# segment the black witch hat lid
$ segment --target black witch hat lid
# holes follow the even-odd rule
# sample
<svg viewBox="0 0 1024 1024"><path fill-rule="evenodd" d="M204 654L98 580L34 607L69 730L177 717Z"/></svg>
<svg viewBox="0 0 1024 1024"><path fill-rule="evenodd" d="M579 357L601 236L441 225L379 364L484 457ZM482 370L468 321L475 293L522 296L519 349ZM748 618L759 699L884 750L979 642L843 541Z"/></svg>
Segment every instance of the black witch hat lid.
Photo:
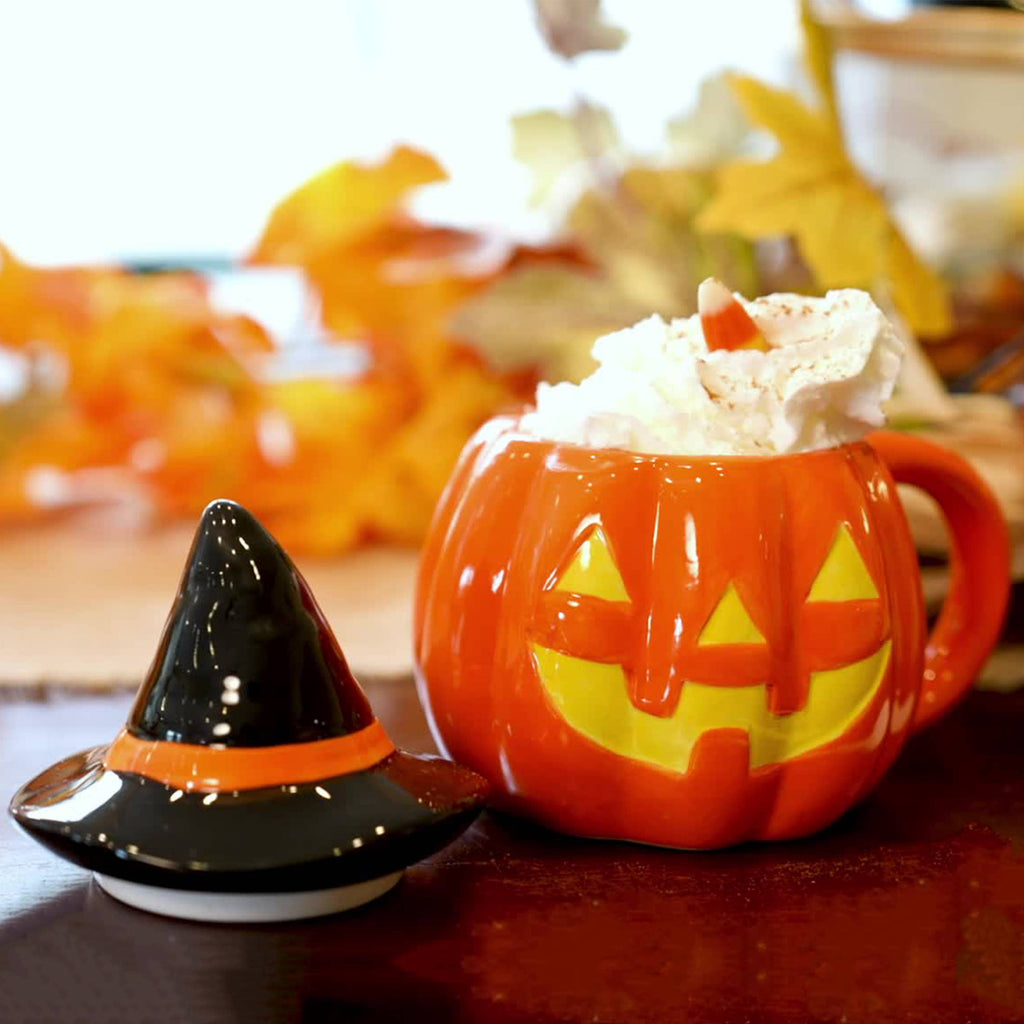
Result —
<svg viewBox="0 0 1024 1024"><path fill-rule="evenodd" d="M283 550L250 513L235 503L219 500L205 510L153 664L125 726L110 746L86 751L58 763L25 785L11 801L11 814L31 835L61 855L95 871L101 885L118 898L162 913L219 920L268 920L324 913L365 902L389 888L406 866L441 848L468 826L481 808L487 785L477 774L440 758L410 755L395 749L351 673L336 640L307 585Z"/></svg>

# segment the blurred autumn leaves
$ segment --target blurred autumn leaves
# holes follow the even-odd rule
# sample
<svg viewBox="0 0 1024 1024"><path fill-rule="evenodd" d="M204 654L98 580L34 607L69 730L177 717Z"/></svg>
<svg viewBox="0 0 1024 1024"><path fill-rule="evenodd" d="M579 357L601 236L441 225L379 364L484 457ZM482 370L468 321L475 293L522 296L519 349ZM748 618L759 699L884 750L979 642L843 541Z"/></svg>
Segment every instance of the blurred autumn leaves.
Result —
<svg viewBox="0 0 1024 1024"><path fill-rule="evenodd" d="M186 273L139 276L116 269L37 270L4 253L0 265L0 336L5 346L25 355L29 388L0 418L0 523L36 517L48 509L122 499L128 494L163 516L193 516L212 498L229 495L252 508L289 546L316 553L337 553L368 537L413 543L422 535L437 497L468 434L494 411L521 403L533 384L530 377L491 370L476 352L454 340L446 327L454 309L488 283L501 267L476 268L472 256L482 241L475 235L428 227L406 215L403 206L412 188L444 177L440 166L428 155L400 147L379 165L339 164L310 181L276 207L250 262L301 267L320 296L324 325L337 337L357 341L370 351L369 367L357 375L293 377L271 373L275 347L260 325L245 317L217 312L201 276Z"/></svg>
<svg viewBox="0 0 1024 1024"><path fill-rule="evenodd" d="M941 278L915 257L904 237L890 217L884 198L860 173L847 154L840 127L830 107L814 110L792 95L739 75L731 81L749 122L771 132L779 143L779 152L767 161L735 160L719 170L715 197L698 217L698 227L706 231L733 232L752 239L792 237L819 288L860 287L889 297L914 331L930 336L944 334L952 326L948 294Z"/></svg>
<svg viewBox="0 0 1024 1024"><path fill-rule="evenodd" d="M321 298L323 324L338 337L359 337L371 355L370 369L355 381L295 381L279 386L288 420L294 425L297 457L274 474L259 473L248 501L297 546L326 552L340 550L365 536L414 543L425 531L434 503L467 436L494 411L521 404L530 392L531 378L495 373L472 349L456 341L448 328L454 311L502 269L473 259L484 240L474 234L427 226L409 217L402 208L412 188L445 178L441 166L428 155L402 147L375 168L343 163L321 174L287 198L274 211L252 261L299 265Z"/></svg>
<svg viewBox="0 0 1024 1024"><path fill-rule="evenodd" d="M454 328L479 346L496 366L512 367L528 359L548 378L579 378L593 368L588 351L595 337L656 312L667 318L692 314L699 281L712 274L747 295L776 290L817 291L847 286L871 290L885 307L900 313L911 330L925 336L944 335L952 326L949 295L944 280L917 258L891 217L884 196L861 173L847 153L833 93L830 40L801 3L807 65L818 102L811 106L792 94L739 75L723 74L704 83L693 111L668 123L663 152L644 159L628 152L608 111L581 98L567 112L537 111L514 118L514 151L533 170L533 201L559 210L563 239L578 248L580 263L523 266L501 277L457 312ZM542 31L566 60L576 57L595 38L602 50L623 42L602 20L595 0L554 0L537 4ZM767 160L750 157L766 138L776 150Z"/></svg>
<svg viewBox="0 0 1024 1024"><path fill-rule="evenodd" d="M580 98L569 113L541 111L515 119L515 153L534 173L534 200L557 208L561 229L544 249L518 247L471 232L426 225L406 212L411 192L446 176L431 155L401 146L378 164L339 163L309 181L275 208L247 263L298 268L317 297L326 347L356 344L368 357L362 370L344 374L281 374L277 346L258 322L217 309L201 274L137 275L115 268L36 270L0 249L0 345L19 354L26 384L16 399L0 404L0 524L37 518L51 510L125 500L162 518L194 516L212 498L225 496L244 502L293 549L330 555L369 538L416 543L465 440L488 416L528 401L537 376L578 378L588 372L593 339L657 311L668 318L693 312L698 281L711 274L749 295L770 288L868 287L892 300L914 330L939 334L948 327L948 302L942 282L916 259L890 218L883 197L864 179L846 153L831 96L827 52L809 26L810 62L820 101L817 108L749 79L720 77L706 84L693 112L669 124L664 153L651 160L628 154L609 113ZM538 0L538 23L553 49L568 60L587 50L618 48L625 34L602 21L597 0ZM764 162L749 159L758 129L776 140L777 152Z"/></svg>

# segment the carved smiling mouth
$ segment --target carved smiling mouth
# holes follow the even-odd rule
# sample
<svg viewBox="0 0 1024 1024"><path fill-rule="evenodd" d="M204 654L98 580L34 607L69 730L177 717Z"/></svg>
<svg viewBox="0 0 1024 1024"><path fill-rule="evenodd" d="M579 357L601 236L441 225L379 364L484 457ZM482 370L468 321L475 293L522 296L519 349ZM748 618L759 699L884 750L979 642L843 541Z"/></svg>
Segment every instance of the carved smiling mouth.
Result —
<svg viewBox="0 0 1024 1024"><path fill-rule="evenodd" d="M777 715L769 711L767 685L724 687L694 682L684 683L676 710L670 717L658 717L637 709L629 698L627 678L623 666L575 658L536 644L531 645L536 668L546 693L568 725L599 745L619 755L685 774L698 739L707 731L736 728L748 733L750 769L791 759L842 736L867 709L880 688L890 661L891 641L887 640L874 654L844 667L811 673L807 702L800 711Z"/></svg>

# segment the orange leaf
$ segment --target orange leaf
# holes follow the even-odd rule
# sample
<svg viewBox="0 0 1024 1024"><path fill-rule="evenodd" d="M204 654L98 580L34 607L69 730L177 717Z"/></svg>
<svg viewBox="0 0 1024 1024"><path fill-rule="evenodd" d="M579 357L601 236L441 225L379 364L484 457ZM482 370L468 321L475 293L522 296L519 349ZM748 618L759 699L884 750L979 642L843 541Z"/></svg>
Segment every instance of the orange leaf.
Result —
<svg viewBox="0 0 1024 1024"><path fill-rule="evenodd" d="M386 222L398 209L408 192L415 187L445 179L445 171L434 158L418 150L403 146L394 150L381 164L373 165L349 161L339 163L317 175L286 198L275 208L251 257L254 263L285 263L303 265L327 249L346 244Z"/></svg>
<svg viewBox="0 0 1024 1024"><path fill-rule="evenodd" d="M419 541L457 452L473 430L497 409L518 400L522 381L500 376L450 338L449 323L459 305L495 276L494 259L478 260L479 235L421 225L403 214L401 205L411 187L444 177L433 158L403 147L378 166L344 163L325 172L280 203L252 259L299 263L321 297L325 325L372 350L373 368L359 379L278 379L272 374L274 346L259 323L213 309L202 277L186 273L137 276L112 268L37 271L0 252L0 343L23 346L32 365L41 360L40 347L59 356L64 376L38 381L29 395L0 418L0 521L43 515L47 493L32 481L63 487L60 469L90 479L144 493L163 517L191 517L216 496L231 496L249 506L291 548L333 555L371 536L406 542ZM47 465L58 471L43 480L36 470ZM88 502L89 486L76 493Z"/></svg>

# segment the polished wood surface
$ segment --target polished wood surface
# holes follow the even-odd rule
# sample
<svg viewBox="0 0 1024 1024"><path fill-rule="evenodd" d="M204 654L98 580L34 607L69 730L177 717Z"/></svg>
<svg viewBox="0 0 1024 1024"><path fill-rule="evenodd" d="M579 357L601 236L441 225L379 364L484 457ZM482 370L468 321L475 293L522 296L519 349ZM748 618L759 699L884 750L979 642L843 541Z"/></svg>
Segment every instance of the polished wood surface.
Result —
<svg viewBox="0 0 1024 1024"><path fill-rule="evenodd" d="M348 915L292 925L205 927L129 910L101 892L84 872L46 853L5 820L0 827L0 1022L179 1021L287 1021L666 1022L1001 1022L1024 1021L1024 690L1012 694L976 693L947 718L912 741L874 795L827 832L810 840L698 854L571 839L489 812L454 846L411 870L391 895ZM131 700L122 694L0 702L0 778L5 794L61 755L113 737ZM433 748L410 680L390 680L365 687L395 742L413 751Z"/></svg>

